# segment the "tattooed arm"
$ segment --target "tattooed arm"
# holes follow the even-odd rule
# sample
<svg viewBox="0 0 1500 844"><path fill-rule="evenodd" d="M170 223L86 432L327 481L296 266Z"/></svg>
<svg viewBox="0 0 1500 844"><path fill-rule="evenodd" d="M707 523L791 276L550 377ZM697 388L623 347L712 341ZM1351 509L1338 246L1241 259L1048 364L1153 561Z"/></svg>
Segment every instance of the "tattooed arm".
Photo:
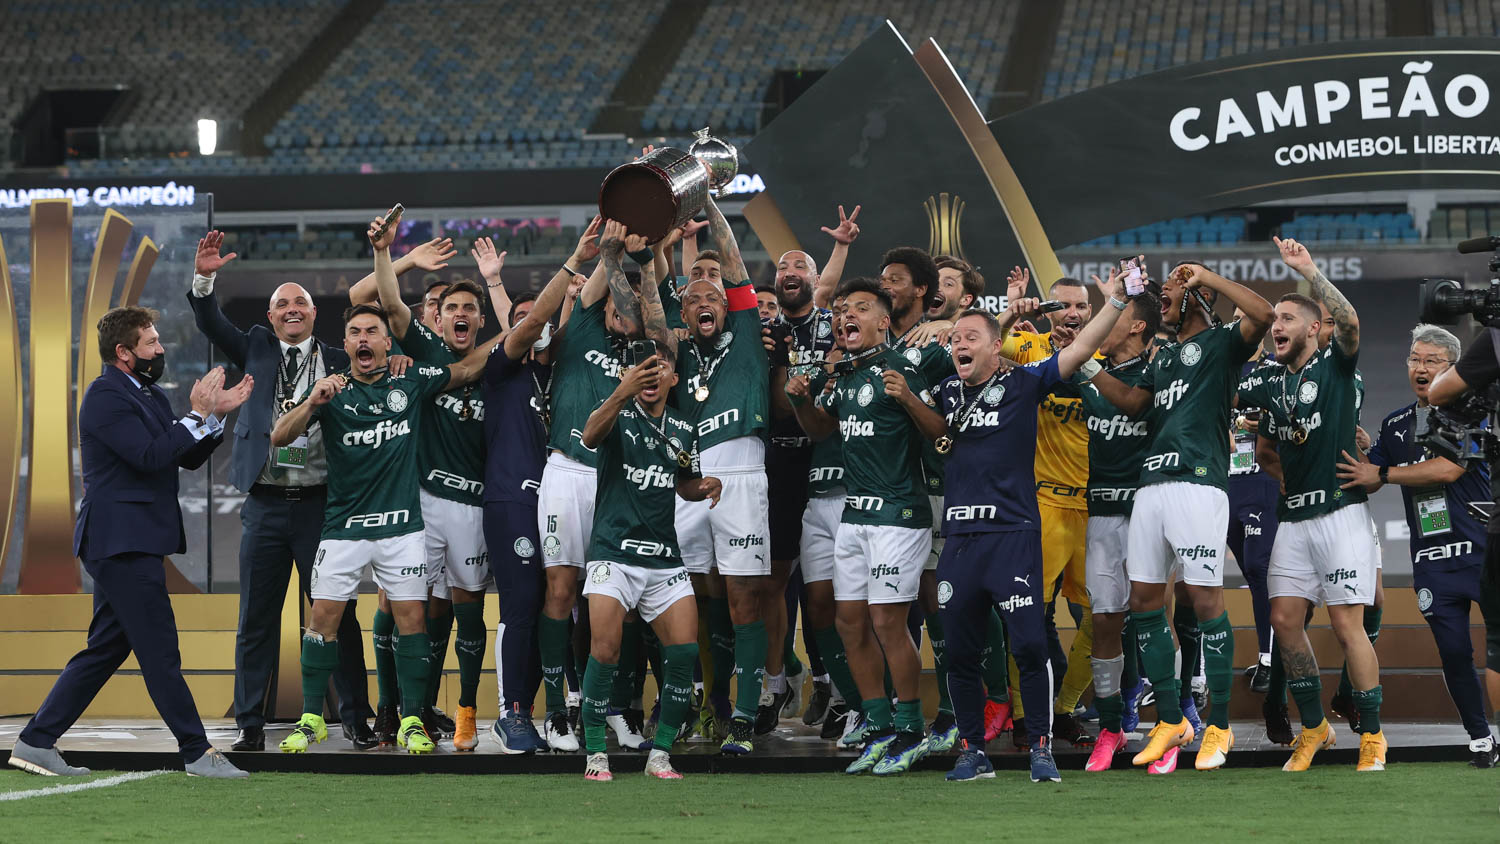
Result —
<svg viewBox="0 0 1500 844"><path fill-rule="evenodd" d="M721 277L729 284L742 282L749 278L739 248L728 223L712 198L708 198L706 206L710 236L713 243L721 258Z"/></svg>
<svg viewBox="0 0 1500 844"><path fill-rule="evenodd" d="M1334 338L1346 355L1353 356L1359 349L1359 320L1355 310L1347 298L1317 268L1306 248L1296 240L1275 238L1282 260L1290 267L1300 273L1310 286L1309 296L1327 309L1333 321L1335 330Z"/></svg>
<svg viewBox="0 0 1500 844"><path fill-rule="evenodd" d="M609 294L616 310L627 323L637 329L642 325L639 299L629 284L621 261L626 245L627 236L624 224L617 221L606 221L600 247Z"/></svg>
<svg viewBox="0 0 1500 844"><path fill-rule="evenodd" d="M668 326L658 283L657 273L664 266L670 265L655 259L641 268L641 279L639 300L643 331L646 338L653 340L661 347L669 349L675 362L678 342L677 335Z"/></svg>

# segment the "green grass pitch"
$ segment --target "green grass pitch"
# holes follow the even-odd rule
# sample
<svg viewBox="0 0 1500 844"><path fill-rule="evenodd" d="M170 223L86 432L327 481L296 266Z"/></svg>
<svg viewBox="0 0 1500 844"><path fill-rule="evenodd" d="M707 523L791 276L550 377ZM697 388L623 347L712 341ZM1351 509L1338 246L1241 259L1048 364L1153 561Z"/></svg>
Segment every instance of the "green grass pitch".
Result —
<svg viewBox="0 0 1500 844"><path fill-rule="evenodd" d="M1293 776L1274 769L1247 769L1148 777L1141 771L1115 771L1095 776L1067 770L1062 784L1031 784L1022 771L1002 771L992 780L950 785L935 771L885 780L837 775L696 775L675 783L649 780L639 773L618 773L615 783L590 783L577 776L383 776L255 774L249 782L209 782L174 773L92 790L0 802L0 841L341 841L614 840L844 841L1022 840L1119 841L1494 841L1500 838L1500 774L1455 763L1393 764L1384 773L1360 774L1340 765ZM0 793L35 790L80 782L0 772Z"/></svg>

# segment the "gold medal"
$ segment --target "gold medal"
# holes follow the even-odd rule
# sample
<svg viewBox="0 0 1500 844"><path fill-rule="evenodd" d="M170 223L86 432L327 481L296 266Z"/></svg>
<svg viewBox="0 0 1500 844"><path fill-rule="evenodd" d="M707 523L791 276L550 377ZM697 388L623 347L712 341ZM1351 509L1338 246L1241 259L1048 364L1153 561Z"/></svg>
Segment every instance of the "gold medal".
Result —
<svg viewBox="0 0 1500 844"><path fill-rule="evenodd" d="M1289 434L1288 439L1295 444L1300 446L1305 444L1309 437L1309 433L1307 429L1300 424L1291 428Z"/></svg>
<svg viewBox="0 0 1500 844"><path fill-rule="evenodd" d="M940 455L945 455L949 454L954 443L950 437L944 436L937 439L934 443L935 451Z"/></svg>
<svg viewBox="0 0 1500 844"><path fill-rule="evenodd" d="M700 385L695 389L693 394L696 401L700 402L705 402L708 398L710 394L709 388L705 385Z"/></svg>
<svg viewBox="0 0 1500 844"><path fill-rule="evenodd" d="M469 405L465 404L461 408L458 415L461 421L465 421L469 420L473 414Z"/></svg>
<svg viewBox="0 0 1500 844"><path fill-rule="evenodd" d="M683 469L687 469L691 468L691 457L688 452L679 450L677 454L677 461L679 466Z"/></svg>
<svg viewBox="0 0 1500 844"><path fill-rule="evenodd" d="M288 413L296 407L297 403L295 399L287 398L280 403L280 407L283 414Z"/></svg>

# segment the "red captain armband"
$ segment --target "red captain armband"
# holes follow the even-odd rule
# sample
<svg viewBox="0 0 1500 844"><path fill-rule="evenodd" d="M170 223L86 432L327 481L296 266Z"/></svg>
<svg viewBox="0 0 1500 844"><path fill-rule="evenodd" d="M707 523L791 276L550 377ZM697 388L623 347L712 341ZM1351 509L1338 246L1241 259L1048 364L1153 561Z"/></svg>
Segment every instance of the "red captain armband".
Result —
<svg viewBox="0 0 1500 844"><path fill-rule="evenodd" d="M726 288L726 296L728 304L728 310L732 312L758 308L758 297L752 285L745 284L737 287Z"/></svg>

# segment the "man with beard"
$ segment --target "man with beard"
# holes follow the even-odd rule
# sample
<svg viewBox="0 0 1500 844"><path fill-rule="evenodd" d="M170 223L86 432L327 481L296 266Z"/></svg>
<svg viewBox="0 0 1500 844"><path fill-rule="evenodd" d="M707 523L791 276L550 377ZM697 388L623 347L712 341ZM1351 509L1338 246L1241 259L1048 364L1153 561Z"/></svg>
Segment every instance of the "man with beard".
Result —
<svg viewBox="0 0 1500 844"><path fill-rule="evenodd" d="M1165 613L1170 583L1178 573L1185 582L1202 634L1212 709L1195 765L1200 771L1221 767L1234 742L1227 720L1233 672L1233 637L1223 598L1223 551L1228 522L1227 484L1229 451L1228 420L1241 366L1254 352L1273 317L1271 305L1248 288L1222 278L1199 263L1178 264L1161 288L1163 325L1176 329L1177 340L1160 347L1140 383L1131 387L1106 372L1090 380L1102 396L1134 419L1153 407L1151 446L1143 465L1128 532L1127 569L1131 583L1130 604L1143 671L1154 686L1159 717L1148 744L1132 761L1148 767L1148 773L1163 774L1175 771L1179 750L1194 739L1194 730L1181 711L1176 667L1177 651ZM1211 307L1219 294L1229 298L1246 316L1221 326Z"/></svg>
<svg viewBox="0 0 1500 844"><path fill-rule="evenodd" d="M488 358L483 381L486 448L483 527L501 615L496 637L496 667L501 715L491 729L505 752L524 752L530 749L578 749L567 719L563 665L551 666L553 673L543 679L538 654L538 621L546 585L545 570L539 565L541 553L537 514L537 495L546 455L546 417L552 386L549 321L560 307L575 276L573 270L598 255L597 237L601 218L595 217L580 239L574 251L537 298L518 299L511 312L514 327L504 338L502 349ZM546 730L550 743L544 746L532 726L531 709L541 680L546 679Z"/></svg>
<svg viewBox="0 0 1500 844"><path fill-rule="evenodd" d="M836 434L841 438L848 493L834 550L834 587L838 633L845 646L866 718L864 750L847 773L901 774L929 751L919 693L920 657L906 624L931 544L931 510L919 478L923 438L935 441L945 431L942 419L931 407L927 385L919 369L887 342L893 303L881 285L865 278L844 282L839 293L847 298L841 318L848 357L839 363L838 385L812 402L808 376L790 378L786 389L804 430L816 441ZM894 713L883 682L882 651L898 701Z"/></svg>
<svg viewBox="0 0 1500 844"><path fill-rule="evenodd" d="M1090 360L1128 305L1117 297L1114 274L1103 290L1110 307L1064 350L1032 364L1002 368L1001 352L1013 320L1035 310L1037 299L1012 298L1001 322L980 311L967 311L954 328L953 351L957 374L940 385L939 401L947 423L938 448L953 451L948 465L943 534L948 538L939 567L939 597L952 661L948 672L960 725L962 751L947 779L954 782L993 777L993 768L984 753L984 728L979 663L986 627L982 621L993 606L1007 615L1029 721L1031 781L1061 781L1051 749L1051 680L1043 622L1041 523L1033 488L1037 416L1034 408L1045 399L1054 383L1070 377Z"/></svg>
<svg viewBox="0 0 1500 844"><path fill-rule="evenodd" d="M1259 436L1276 441L1284 489L1278 505L1279 528L1268 572L1272 625L1303 726L1283 771L1306 771L1318 749L1334 745L1334 733L1323 716L1319 667L1304 629L1308 610L1322 602L1327 608L1331 624L1348 661L1361 744L1357 771L1384 770L1386 743L1379 721L1381 698L1378 660L1364 627L1364 608L1374 603L1378 553L1363 488L1342 489L1335 471L1340 456L1354 452L1358 402L1355 368L1360 344L1360 320L1346 298L1318 271L1306 249L1294 240L1276 239L1283 261L1307 279L1315 299L1289 293L1277 303L1272 331L1277 361L1252 371L1239 388L1247 403L1266 409ZM1319 302L1327 306L1335 326L1332 344L1320 351L1317 342L1321 321Z"/></svg>
<svg viewBox="0 0 1500 844"><path fill-rule="evenodd" d="M881 287L891 299L890 342L892 348L920 371L927 385L937 385L954 373L951 355L943 344L927 341L920 328L925 314L935 304L940 272L933 260L925 251L912 247L899 247L887 251L882 258ZM943 539L934 533L920 580L919 602L932 646L939 693L938 713L931 726L931 750L943 753L952 748L958 737L946 676L945 634L938 608L936 569ZM937 452L931 442L923 442L919 477L932 512L942 512L945 458Z"/></svg>
<svg viewBox="0 0 1500 844"><path fill-rule="evenodd" d="M551 426L548 443L549 453L538 492L538 520L547 584L542 614L537 624L540 661L544 678L563 677L569 638L568 625L575 605L591 538L597 482L595 452L582 443L582 431L590 413L617 387L625 343L643 331L663 345L676 338L668 336L654 277L654 261L648 257L642 265L641 297L631 289L620 261L626 250L638 256L645 239L627 233L618 221L606 221L600 243L602 259L580 292L564 332L554 341L552 378L565 389L550 391ZM556 717L555 701L550 697L543 735L553 750L577 750L577 737L557 732L568 720ZM636 751L646 742L633 725L626 722L623 712L611 712L605 719L623 746ZM644 321L647 303L655 303L648 313L663 318ZM563 267L576 275L578 266ZM634 641L628 634L624 640L630 646ZM621 681L633 683L627 673Z"/></svg>
<svg viewBox="0 0 1500 844"><path fill-rule="evenodd" d="M1468 510L1468 502L1486 500L1490 495L1489 471L1481 453L1441 455L1430 452L1414 441L1418 414L1429 407L1429 388L1434 380L1460 358L1461 346L1455 335L1435 325L1420 324L1413 329L1406 372L1417 401L1393 412L1382 421L1366 463L1345 452L1338 473L1345 489L1359 487L1371 492L1388 483L1400 485L1411 538L1413 581L1418 607L1430 626L1441 660L1446 686L1469 736L1470 765L1486 769L1500 764L1500 757L1488 721L1475 671L1470 626L1471 604L1484 605L1483 564L1485 529ZM1500 675L1492 662L1485 671L1491 692L1500 690Z"/></svg>
<svg viewBox="0 0 1500 844"><path fill-rule="evenodd" d="M1089 746L1095 740L1073 713L1092 678L1092 611L1086 583L1088 451L1089 436L1079 386L1065 382L1055 385L1040 405L1035 490L1041 511L1044 603L1052 605L1059 593L1083 612L1068 655L1067 666L1053 708L1053 734L1077 746ZM1045 359L1068 347L1093 314L1083 282L1063 277L1052 284L1048 296L1066 307L1048 315L1053 329L1045 334L1023 331L1011 333L1003 352L1010 360L1025 364ZM1024 298L1030 281L1029 271L1017 268L1009 276L1008 298Z"/></svg>
<svg viewBox="0 0 1500 844"><path fill-rule="evenodd" d="M798 424L784 390L789 371L811 372L809 368L823 362L834 343L834 321L831 311L817 305L814 299L838 281L842 260L820 276L816 261L805 251L793 250L780 256L774 288L780 309L780 322L786 326L784 347L771 350L771 405L773 420L766 459L769 499L771 575L763 608L769 645L766 664L767 687L761 699L754 730L758 735L771 732L788 703L795 714L806 675L792 647L790 614L784 595L800 549L803 515L808 503L808 482L813 446ZM837 229L825 229L834 237L836 254L858 237L857 225L845 217ZM831 628L832 600L829 592L825 622ZM811 587L815 593L824 587ZM808 595L809 606L815 597Z"/></svg>
<svg viewBox="0 0 1500 844"><path fill-rule="evenodd" d="M926 316L929 321L939 321L951 323L959 313L974 306L984 291L984 278L968 261L949 255L941 255L933 258L938 270L938 283L932 306L928 310Z"/></svg>
<svg viewBox="0 0 1500 844"><path fill-rule="evenodd" d="M728 754L743 754L753 751L753 733L769 646L763 612L767 602L784 600L782 593L770 594L771 570L768 542L768 498L764 433L769 426L768 367L754 293L729 224L711 199L706 206L710 236L719 260L711 264L701 252L681 298L682 317L689 333L681 351L674 335L664 344L677 355L679 410L697 425L703 472L723 481L723 501L711 510L706 502L677 502L676 531L685 567L693 577L695 593L708 596L710 633L721 649L732 624L734 666L738 679L731 719L721 749ZM715 680L722 683L722 651L714 660Z"/></svg>

